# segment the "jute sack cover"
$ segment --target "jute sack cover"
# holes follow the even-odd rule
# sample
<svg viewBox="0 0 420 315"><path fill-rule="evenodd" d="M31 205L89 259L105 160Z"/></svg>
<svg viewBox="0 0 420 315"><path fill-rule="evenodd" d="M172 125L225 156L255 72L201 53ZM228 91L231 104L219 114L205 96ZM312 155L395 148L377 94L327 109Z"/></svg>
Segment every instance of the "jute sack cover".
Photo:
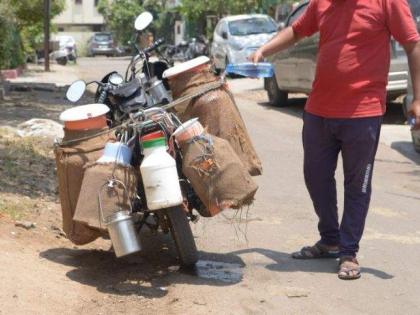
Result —
<svg viewBox="0 0 420 315"><path fill-rule="evenodd" d="M110 141L114 141L115 137L109 132L89 139L74 142L66 143L73 140L93 136L102 130L82 131L75 131L65 130L65 136L61 145L55 147L55 153L59 186L59 193L61 204L63 223L63 230L72 242L77 245L83 245L93 241L103 234L99 231L91 228L85 224L73 220L74 215L84 175L84 166L99 159L102 155L105 144Z"/></svg>
<svg viewBox="0 0 420 315"><path fill-rule="evenodd" d="M256 192L258 187L250 175L244 168L239 158L233 150L231 146L226 140L210 135L206 135L195 139L187 143L183 143L181 147L183 155L183 173L190 181L195 191L202 202L207 209L197 209L203 217L211 217L216 215L226 209L238 209L248 205L252 204Z"/></svg>
<svg viewBox="0 0 420 315"><path fill-rule="evenodd" d="M207 92L200 96L190 101L176 107L175 109L182 121L186 121L192 118L198 117L200 122L206 129L211 134L228 141L242 162L244 166L252 176L257 176L262 174L262 164L255 150L246 128L245 124L235 103L234 98L226 86ZM194 93L204 88L208 84L220 79L211 72L209 66L198 72L188 72L178 75L169 81L174 98L178 98L190 94Z"/></svg>
<svg viewBox="0 0 420 315"><path fill-rule="evenodd" d="M131 166L116 165L112 163L102 164L94 163L85 167L85 172L80 192L74 217L73 220L84 223L91 227L98 229L107 230L104 222L109 215L121 210L130 210L131 198L135 196L138 172ZM110 180L114 180L114 184L111 188L107 186Z"/></svg>

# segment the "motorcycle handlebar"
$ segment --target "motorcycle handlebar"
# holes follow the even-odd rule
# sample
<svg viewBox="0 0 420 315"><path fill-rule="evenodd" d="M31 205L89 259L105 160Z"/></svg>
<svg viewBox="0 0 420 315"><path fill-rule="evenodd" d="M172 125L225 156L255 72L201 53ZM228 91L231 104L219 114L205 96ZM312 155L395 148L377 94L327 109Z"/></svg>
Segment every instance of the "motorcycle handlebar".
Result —
<svg viewBox="0 0 420 315"><path fill-rule="evenodd" d="M148 54L149 53L150 53L155 50L164 43L164 41L161 37L161 39L156 40L152 45L144 50L144 53Z"/></svg>

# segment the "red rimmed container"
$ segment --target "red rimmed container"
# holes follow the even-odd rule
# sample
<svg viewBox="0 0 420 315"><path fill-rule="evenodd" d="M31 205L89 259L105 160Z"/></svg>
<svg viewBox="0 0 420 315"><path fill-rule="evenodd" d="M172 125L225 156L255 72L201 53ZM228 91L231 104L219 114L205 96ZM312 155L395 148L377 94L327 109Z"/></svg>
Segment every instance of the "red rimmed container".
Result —
<svg viewBox="0 0 420 315"><path fill-rule="evenodd" d="M106 114L110 111L109 107L103 104L89 104L87 105L77 106L69 109L60 114L60 120L64 122L64 126L66 130L71 130L75 131L103 129L107 126Z"/></svg>

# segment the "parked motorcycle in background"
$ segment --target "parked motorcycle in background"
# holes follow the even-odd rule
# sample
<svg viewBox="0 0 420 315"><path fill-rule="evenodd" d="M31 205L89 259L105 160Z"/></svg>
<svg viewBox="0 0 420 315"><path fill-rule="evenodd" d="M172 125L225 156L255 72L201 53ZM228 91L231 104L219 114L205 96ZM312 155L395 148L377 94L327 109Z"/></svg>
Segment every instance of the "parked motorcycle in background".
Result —
<svg viewBox="0 0 420 315"><path fill-rule="evenodd" d="M188 41L183 41L176 45L166 45L163 51L163 55L169 60L172 65L176 62L184 62L196 58L200 56L208 56L209 52L209 41L203 35L192 39Z"/></svg>
<svg viewBox="0 0 420 315"><path fill-rule="evenodd" d="M167 60L168 59L173 64L176 62L183 62L187 60L188 60L187 52L188 52L189 47L189 43L186 41L181 41L179 44L175 45L166 45L163 50L163 54Z"/></svg>
<svg viewBox="0 0 420 315"><path fill-rule="evenodd" d="M57 39L59 42L59 46L60 50L64 50L66 51L67 59L70 61L76 62L77 58L77 50L76 43L75 39L71 36L66 35L62 35L57 37Z"/></svg>
<svg viewBox="0 0 420 315"><path fill-rule="evenodd" d="M50 47L49 55L50 61L54 61L60 65L66 65L69 59L67 50L63 48L60 48L58 42L51 42ZM45 62L44 54L44 50L42 47L41 49L37 49L35 52L36 55L36 59L35 59L37 63L41 63Z"/></svg>
<svg viewBox="0 0 420 315"><path fill-rule="evenodd" d="M207 38L203 35L201 35L197 38L192 38L190 42L189 41L188 49L186 55L187 55L187 59L190 60L196 58L200 56L208 56L209 54L209 42Z"/></svg>

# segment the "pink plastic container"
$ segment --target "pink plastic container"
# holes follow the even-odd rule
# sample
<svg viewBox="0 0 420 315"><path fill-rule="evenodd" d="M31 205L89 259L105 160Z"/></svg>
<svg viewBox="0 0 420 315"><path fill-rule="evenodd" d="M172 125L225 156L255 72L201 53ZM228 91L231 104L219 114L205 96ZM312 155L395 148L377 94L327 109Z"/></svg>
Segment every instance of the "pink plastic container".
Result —
<svg viewBox="0 0 420 315"><path fill-rule="evenodd" d="M189 120L176 129L176 130L173 134L173 135L179 144L180 143L186 142L197 136L199 136L203 134L204 133L204 129L200 122L199 123L198 118L194 118L190 120Z"/></svg>

